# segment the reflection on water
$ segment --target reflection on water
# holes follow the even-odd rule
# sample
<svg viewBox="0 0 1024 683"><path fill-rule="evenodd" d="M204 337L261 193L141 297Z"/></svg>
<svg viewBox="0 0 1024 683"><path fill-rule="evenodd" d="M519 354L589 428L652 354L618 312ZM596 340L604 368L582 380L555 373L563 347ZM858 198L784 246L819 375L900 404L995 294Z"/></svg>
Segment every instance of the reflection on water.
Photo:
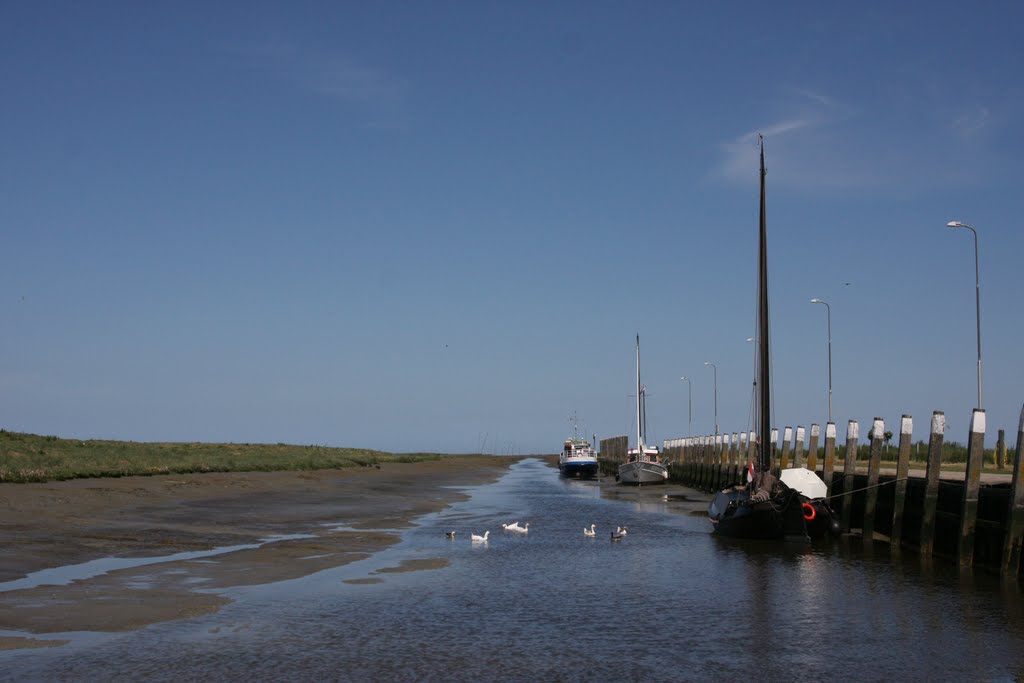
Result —
<svg viewBox="0 0 1024 683"><path fill-rule="evenodd" d="M79 564L44 569L32 573L20 579L0 583L0 592L34 588L40 586L66 585L70 583L96 577L116 570L189 560L201 561L206 558L238 551L258 548L265 544L286 540L293 540L315 537L307 534L292 534L264 538L257 543L218 547L209 550L195 551L185 551L162 556L135 558L125 557L105 557Z"/></svg>
<svg viewBox="0 0 1024 683"><path fill-rule="evenodd" d="M3 675L25 679L382 680L395 681L448 680L698 680L713 676L763 680L802 678L897 679L1011 679L1024 673L1024 627L1019 589L984 575L962 575L947 565L923 566L912 556L892 556L882 545L867 554L859 541L838 541L808 548L754 543L713 537L705 516L690 514L685 501L646 490L559 479L555 470L536 460L522 461L496 484L474 489L470 499L420 521L399 543L364 561L283 583L231 590L236 602L211 616L46 650L0 653ZM530 522L529 535L502 532L501 523ZM608 542L615 526L629 526L629 535L619 543ZM468 534L491 530L489 543L473 545ZM598 537L587 540L581 530L594 522ZM421 571L386 571L390 567L416 567ZM457 529L456 541L447 539L443 531Z"/></svg>

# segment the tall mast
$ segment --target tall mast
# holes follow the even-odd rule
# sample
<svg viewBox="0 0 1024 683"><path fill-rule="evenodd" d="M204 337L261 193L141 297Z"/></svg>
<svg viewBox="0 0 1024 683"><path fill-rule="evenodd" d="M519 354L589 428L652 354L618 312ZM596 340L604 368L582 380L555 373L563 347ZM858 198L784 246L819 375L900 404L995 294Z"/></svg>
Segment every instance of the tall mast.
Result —
<svg viewBox="0 0 1024 683"><path fill-rule="evenodd" d="M767 256L766 198L765 187L766 173L765 169L763 137L759 136L760 142L760 193L758 287L758 348L759 353L758 372L758 382L759 398L758 403L759 471L768 471L770 467L771 432L770 387L769 373L770 369L768 289Z"/></svg>
<svg viewBox="0 0 1024 683"><path fill-rule="evenodd" d="M637 333L636 338L636 398L637 402L636 406L637 428L638 457L642 457L644 450L643 437L641 427L641 403L642 399L640 381L640 349L639 336Z"/></svg>

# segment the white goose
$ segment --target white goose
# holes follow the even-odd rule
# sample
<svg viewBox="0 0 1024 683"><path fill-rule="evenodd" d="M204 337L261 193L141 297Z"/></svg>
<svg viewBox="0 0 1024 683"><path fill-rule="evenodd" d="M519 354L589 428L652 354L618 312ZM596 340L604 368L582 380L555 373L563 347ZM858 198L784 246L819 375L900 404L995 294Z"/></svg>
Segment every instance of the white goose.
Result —
<svg viewBox="0 0 1024 683"><path fill-rule="evenodd" d="M482 536L475 534L471 534L471 542L476 543L483 543L488 542L489 530L484 532L486 533Z"/></svg>
<svg viewBox="0 0 1024 683"><path fill-rule="evenodd" d="M595 524L591 524L590 528L584 528L583 532L585 536L590 537L596 537Z"/></svg>
<svg viewBox="0 0 1024 683"><path fill-rule="evenodd" d="M617 535L622 536L627 535L627 533L628 527L617 527L616 534Z"/></svg>
<svg viewBox="0 0 1024 683"><path fill-rule="evenodd" d="M509 530L519 533L525 534L528 533L529 527L529 522L527 522L525 527L521 527L516 524L515 526L509 526Z"/></svg>
<svg viewBox="0 0 1024 683"><path fill-rule="evenodd" d="M509 524L502 524L502 529L509 531L520 531L521 529L518 524L518 520Z"/></svg>
<svg viewBox="0 0 1024 683"><path fill-rule="evenodd" d="M447 538L452 539L456 538L455 537L456 532L454 530L452 531L446 531L445 533Z"/></svg>

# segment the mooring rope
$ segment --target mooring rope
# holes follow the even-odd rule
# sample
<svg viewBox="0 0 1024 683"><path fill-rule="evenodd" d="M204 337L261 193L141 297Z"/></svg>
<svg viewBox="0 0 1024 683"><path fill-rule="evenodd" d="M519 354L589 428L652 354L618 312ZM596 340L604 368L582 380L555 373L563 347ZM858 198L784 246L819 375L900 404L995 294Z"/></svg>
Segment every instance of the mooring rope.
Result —
<svg viewBox="0 0 1024 683"><path fill-rule="evenodd" d="M910 477L903 477L905 478L895 479L866 487L828 496L825 499L832 500L830 499L841 497L863 491L902 481L907 481Z"/></svg>

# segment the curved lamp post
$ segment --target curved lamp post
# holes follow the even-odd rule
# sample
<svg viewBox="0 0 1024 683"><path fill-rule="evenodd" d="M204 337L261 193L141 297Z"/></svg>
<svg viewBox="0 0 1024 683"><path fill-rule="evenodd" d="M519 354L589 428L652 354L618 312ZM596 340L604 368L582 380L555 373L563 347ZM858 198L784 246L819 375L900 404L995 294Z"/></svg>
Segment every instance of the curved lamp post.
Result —
<svg viewBox="0 0 1024 683"><path fill-rule="evenodd" d="M714 363L706 362L703 365L712 367L714 371L714 407L715 429L715 436L719 436L719 429L717 409L717 367Z"/></svg>
<svg viewBox="0 0 1024 683"><path fill-rule="evenodd" d="M688 437L692 436L692 383L689 377L681 377L681 380L688 382Z"/></svg>
<svg viewBox="0 0 1024 683"><path fill-rule="evenodd" d="M828 422L832 423L832 378L831 355L831 335L830 312L830 307L828 303L818 298L813 298L809 301L814 304L822 304L826 306L827 312L827 327L828 349Z"/></svg>
<svg viewBox="0 0 1024 683"><path fill-rule="evenodd" d="M964 228L970 230L974 236L976 276L976 317L977 339L977 372L978 394L978 408L983 409L982 398L982 365L981 342L980 307L980 284L978 250L978 239L976 229L959 221L954 220L947 223L947 227L954 228Z"/></svg>

